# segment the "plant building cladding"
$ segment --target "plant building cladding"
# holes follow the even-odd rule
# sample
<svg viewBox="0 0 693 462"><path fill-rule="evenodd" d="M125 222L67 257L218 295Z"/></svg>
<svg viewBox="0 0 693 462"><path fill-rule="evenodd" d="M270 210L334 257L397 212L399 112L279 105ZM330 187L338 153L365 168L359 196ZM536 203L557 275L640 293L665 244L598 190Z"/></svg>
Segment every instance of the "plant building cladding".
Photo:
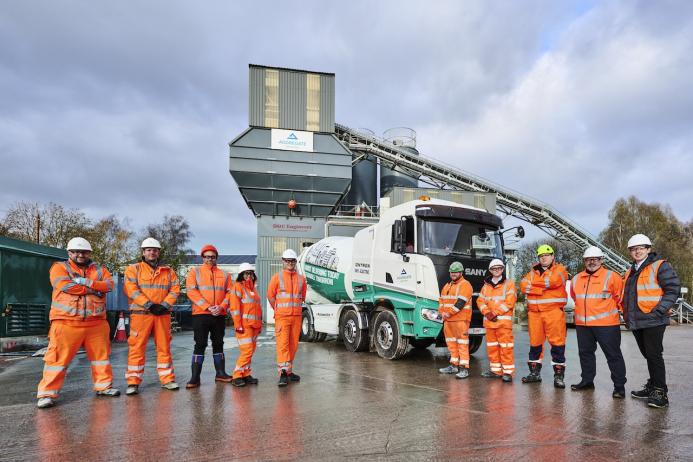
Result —
<svg viewBox="0 0 693 462"><path fill-rule="evenodd" d="M292 130L333 133L335 120L335 75L333 74L250 65L249 125L253 127L278 128Z"/></svg>

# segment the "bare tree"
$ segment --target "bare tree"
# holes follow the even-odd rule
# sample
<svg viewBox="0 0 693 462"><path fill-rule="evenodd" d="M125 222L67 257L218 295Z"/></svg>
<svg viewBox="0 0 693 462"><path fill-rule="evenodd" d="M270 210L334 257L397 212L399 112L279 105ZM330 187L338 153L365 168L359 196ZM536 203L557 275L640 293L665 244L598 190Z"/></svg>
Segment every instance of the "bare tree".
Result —
<svg viewBox="0 0 693 462"><path fill-rule="evenodd" d="M161 255L160 260L171 266L177 271L184 260L186 255L192 252L188 247L188 243L193 234L187 221L183 216L177 215L170 216L166 215L161 223L148 225L145 229L143 238L150 236L156 238L162 245Z"/></svg>
<svg viewBox="0 0 693 462"><path fill-rule="evenodd" d="M131 256L135 253L136 245L134 239L134 234L129 228L129 223L127 219L121 221L115 215L111 215L103 218L94 224L85 237L90 241L93 249L93 259L101 264L105 265L112 273L122 272L127 263L131 261Z"/></svg>
<svg viewBox="0 0 693 462"><path fill-rule="evenodd" d="M55 247L64 248L70 238L80 235L84 235L91 225L90 221L84 213L77 209L67 209L60 205L53 203L43 205L33 202L18 202L8 211L3 222L6 235L19 239Z"/></svg>

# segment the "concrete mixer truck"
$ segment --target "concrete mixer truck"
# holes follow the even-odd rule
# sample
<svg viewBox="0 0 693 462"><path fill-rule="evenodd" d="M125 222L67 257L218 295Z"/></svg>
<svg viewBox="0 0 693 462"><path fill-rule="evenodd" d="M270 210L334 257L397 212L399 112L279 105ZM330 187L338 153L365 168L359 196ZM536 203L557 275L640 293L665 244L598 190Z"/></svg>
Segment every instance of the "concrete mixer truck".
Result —
<svg viewBox="0 0 693 462"><path fill-rule="evenodd" d="M474 286L473 316L470 331L470 353L479 349L485 333L482 317L476 306L476 299L491 259L503 257L502 221L499 217L484 210L447 201L423 197L391 208L382 213L379 222L358 231L354 237L327 237L304 249L299 258L299 269L305 276L309 287L303 313L302 340L307 341L322 340L327 335L339 335L348 351L376 351L382 358L395 359L402 357L409 347L426 348L431 345L444 346L442 323L437 311L440 290L449 279L448 266L455 260L464 264L464 275Z"/></svg>

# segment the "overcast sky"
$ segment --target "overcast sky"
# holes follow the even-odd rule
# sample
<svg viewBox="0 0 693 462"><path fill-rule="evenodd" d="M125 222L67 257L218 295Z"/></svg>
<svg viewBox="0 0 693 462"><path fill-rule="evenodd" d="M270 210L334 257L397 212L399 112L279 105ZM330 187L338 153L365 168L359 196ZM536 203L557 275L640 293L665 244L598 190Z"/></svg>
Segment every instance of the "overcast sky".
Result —
<svg viewBox="0 0 693 462"><path fill-rule="evenodd" d="M693 1L607 1L603 2L535 1L384 1L314 2L130 1L4 1L0 18L0 215L18 201L54 202L83 210L94 220L113 213L129 219L136 230L169 214L182 214L192 225L194 249L207 242L216 243L222 253L255 253L255 221L228 172L228 142L248 127L248 63L336 73L336 121L349 126L369 128L379 135L388 127L407 126L417 130L420 152L551 204L595 235L606 225L608 212L617 198L634 195L645 201L669 204L682 222L693 217Z"/></svg>

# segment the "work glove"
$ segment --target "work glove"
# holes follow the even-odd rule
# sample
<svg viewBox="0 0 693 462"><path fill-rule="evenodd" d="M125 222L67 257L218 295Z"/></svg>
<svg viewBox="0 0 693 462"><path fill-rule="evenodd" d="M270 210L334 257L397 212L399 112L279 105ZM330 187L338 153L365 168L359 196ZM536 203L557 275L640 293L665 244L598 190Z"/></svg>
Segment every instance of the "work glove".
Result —
<svg viewBox="0 0 693 462"><path fill-rule="evenodd" d="M76 277L72 279L73 282L77 284L89 287L91 286L91 280L88 279L83 277Z"/></svg>
<svg viewBox="0 0 693 462"><path fill-rule="evenodd" d="M489 311L484 315L486 319L493 322L496 321L497 317L497 315Z"/></svg>
<svg viewBox="0 0 693 462"><path fill-rule="evenodd" d="M88 289L88 294L95 295L100 298L102 298L105 296L102 292L96 291L92 289Z"/></svg>
<svg viewBox="0 0 693 462"><path fill-rule="evenodd" d="M235 332L238 333L243 334L244 332L244 328L241 326L239 326L235 328Z"/></svg>
<svg viewBox="0 0 693 462"><path fill-rule="evenodd" d="M150 305L149 310L152 314L156 315L160 315L164 314L168 311L166 307L160 304L154 304Z"/></svg>

